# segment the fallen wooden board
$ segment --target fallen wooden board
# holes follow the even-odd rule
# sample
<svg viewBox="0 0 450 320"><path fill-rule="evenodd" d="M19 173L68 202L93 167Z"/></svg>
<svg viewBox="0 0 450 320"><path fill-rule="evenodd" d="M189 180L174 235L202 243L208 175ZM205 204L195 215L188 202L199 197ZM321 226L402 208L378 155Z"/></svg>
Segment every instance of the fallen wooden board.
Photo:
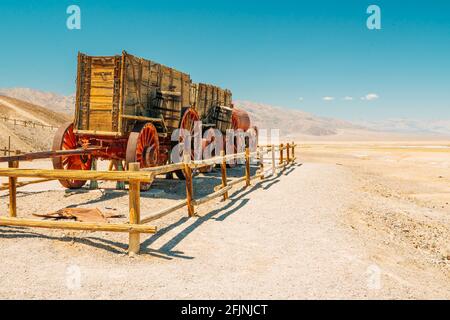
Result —
<svg viewBox="0 0 450 320"><path fill-rule="evenodd" d="M34 216L53 219L71 219L82 222L91 222L106 223L108 222L107 218L123 217L123 215L108 215L103 213L97 208L66 208L47 214L33 214Z"/></svg>

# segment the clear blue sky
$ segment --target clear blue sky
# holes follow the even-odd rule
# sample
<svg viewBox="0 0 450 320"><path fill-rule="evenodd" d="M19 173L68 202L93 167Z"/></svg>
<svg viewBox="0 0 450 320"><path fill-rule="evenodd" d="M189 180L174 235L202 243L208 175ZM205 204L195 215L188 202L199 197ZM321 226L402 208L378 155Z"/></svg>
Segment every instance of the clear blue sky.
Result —
<svg viewBox="0 0 450 320"><path fill-rule="evenodd" d="M53 0L25 1L1 0L0 5L0 87L28 87L65 94L75 92L76 56L78 50L93 55L114 55L124 49L131 53L163 63L189 73L194 81L208 82L232 89L235 99L242 99L300 109L320 115L350 119L380 119L392 117L403 117L423 119L442 118L450 119L450 1L429 0L425 1L267 1L233 0L197 1L193 0L147 1L75 1ZM382 29L374 31L366 28L366 10L369 4L379 4L382 15ZM80 5L82 29L69 31L66 27L66 8L72 4ZM379 97L370 101L360 99L371 92ZM354 100L343 100L346 95ZM323 97L334 97L326 102Z"/></svg>

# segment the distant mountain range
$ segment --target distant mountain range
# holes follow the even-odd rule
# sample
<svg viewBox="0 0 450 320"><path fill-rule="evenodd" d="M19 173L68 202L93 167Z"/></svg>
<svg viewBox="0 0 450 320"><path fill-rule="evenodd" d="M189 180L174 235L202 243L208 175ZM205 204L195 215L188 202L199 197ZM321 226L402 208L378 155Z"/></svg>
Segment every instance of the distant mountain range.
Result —
<svg viewBox="0 0 450 320"><path fill-rule="evenodd" d="M356 125L346 121L336 119L320 117L302 111L247 101L239 101L234 101L235 107L245 110L250 114L250 118L253 124L259 128L274 129L280 129L281 136L293 136L304 135L325 137L326 136L333 136L348 131L361 130L365 130L363 126Z"/></svg>
<svg viewBox="0 0 450 320"><path fill-rule="evenodd" d="M362 121L354 122L364 127L369 128L373 130L385 132L394 132L408 134L420 134L437 135L450 136L450 120L416 120L412 119L392 118L394 119L389 119L377 121Z"/></svg>
<svg viewBox="0 0 450 320"><path fill-rule="evenodd" d="M450 120L441 120L431 121L407 119L389 119L381 121L359 121L353 122L316 116L302 111L260 103L239 100L234 102L235 106L249 112L253 124L261 128L271 128L280 129L281 136L292 137L315 137L323 139L343 138L347 137L376 136L382 133L391 133L409 135L450 136ZM53 111L60 112L72 115L74 111L75 94L67 96L28 88L0 88L0 95L8 96L48 108Z"/></svg>
<svg viewBox="0 0 450 320"><path fill-rule="evenodd" d="M11 97L27 102L45 107L53 111L70 114L73 114L74 110L75 99L75 95L66 96L55 93L48 92L27 88L0 88L0 95L3 95Z"/></svg>

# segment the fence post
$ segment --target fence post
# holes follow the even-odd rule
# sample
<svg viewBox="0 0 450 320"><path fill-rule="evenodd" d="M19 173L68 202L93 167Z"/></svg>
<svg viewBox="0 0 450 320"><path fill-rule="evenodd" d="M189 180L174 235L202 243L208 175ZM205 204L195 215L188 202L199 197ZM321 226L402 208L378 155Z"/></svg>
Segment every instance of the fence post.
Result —
<svg viewBox="0 0 450 320"><path fill-rule="evenodd" d="M130 224L140 224L140 180L129 180L129 220ZM140 250L140 232L129 232L129 243L128 254L138 254ZM129 171L139 171L140 167L139 163L129 163Z"/></svg>
<svg viewBox="0 0 450 320"><path fill-rule="evenodd" d="M226 187L227 185L227 179L226 164L226 160L223 158L222 158L221 165L222 183L222 188ZM228 191L224 193L223 198L224 201L227 200L229 196ZM222 157L224 157L225 154L223 150L220 152L220 156Z"/></svg>
<svg viewBox="0 0 450 320"><path fill-rule="evenodd" d="M196 214L195 213L194 207L192 203L193 197L193 187L192 174L192 170L190 166L190 162L191 160L190 155L184 155L184 170L186 186L186 197L188 210L188 214L191 218L192 217Z"/></svg>
<svg viewBox="0 0 450 320"><path fill-rule="evenodd" d="M280 144L279 148L280 152L280 165L283 164L283 144Z"/></svg>
<svg viewBox="0 0 450 320"><path fill-rule="evenodd" d="M271 146L271 150L272 166L272 175L275 175L276 171L275 154L275 146L273 143Z"/></svg>
<svg viewBox="0 0 450 320"><path fill-rule="evenodd" d="M17 181L17 177L10 177L9 180L9 216L12 217L17 217L16 196ZM9 161L8 163L8 167L11 168L18 168L20 162L16 161Z"/></svg>
<svg viewBox="0 0 450 320"><path fill-rule="evenodd" d="M118 171L124 171L123 167L122 160L112 160L114 161L113 164L115 166L115 170ZM119 190L125 190L125 182L123 181L117 181L116 184L116 189Z"/></svg>
<svg viewBox="0 0 450 320"><path fill-rule="evenodd" d="M286 158L287 164L289 164L290 160L290 145L291 144L287 143L286 148L287 160Z"/></svg>
<svg viewBox="0 0 450 320"><path fill-rule="evenodd" d="M247 146L245 149L245 171L246 183L246 187L250 186L250 160L249 149Z"/></svg>
<svg viewBox="0 0 450 320"><path fill-rule="evenodd" d="M292 160L294 163L295 157L295 143L293 140L292 145Z"/></svg>
<svg viewBox="0 0 450 320"><path fill-rule="evenodd" d="M257 147L258 149L259 160L260 172L261 176L260 177L262 181L264 178L264 147Z"/></svg>
<svg viewBox="0 0 450 320"><path fill-rule="evenodd" d="M94 189L98 189L98 181L96 180L91 180L89 184L89 189L94 190ZM91 170L96 171L97 169L97 160L96 158L92 158L91 169Z"/></svg>

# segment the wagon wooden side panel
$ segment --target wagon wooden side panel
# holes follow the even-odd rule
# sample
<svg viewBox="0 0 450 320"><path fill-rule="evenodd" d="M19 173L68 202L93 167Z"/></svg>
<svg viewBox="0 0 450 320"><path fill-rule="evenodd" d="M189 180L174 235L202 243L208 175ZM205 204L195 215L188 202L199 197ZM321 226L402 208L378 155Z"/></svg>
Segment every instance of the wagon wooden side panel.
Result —
<svg viewBox="0 0 450 320"><path fill-rule="evenodd" d="M151 118L158 118L164 120L164 126L158 129L167 130L169 134L175 129L179 127L181 116L182 108L190 105L190 92L191 80L189 75L176 70L154 62L133 56L129 54L125 54L124 100L123 111L126 120L123 125L125 131L130 131L134 121L128 116L139 116Z"/></svg>
<svg viewBox="0 0 450 320"><path fill-rule="evenodd" d="M126 137L132 130L137 121L145 121L146 118L160 119L164 122L158 122L158 131L170 133L180 125L182 109L191 105L190 100L191 80L189 75L158 63L131 55L123 51L122 56L94 57L79 53L78 59L77 88L74 133L93 135Z"/></svg>
<svg viewBox="0 0 450 320"><path fill-rule="evenodd" d="M196 85L196 101L195 105L200 117L204 123L211 124L213 125L222 132L225 133L227 129L231 128L231 107L232 109L231 91L209 84L200 83Z"/></svg>
<svg viewBox="0 0 450 320"><path fill-rule="evenodd" d="M121 133L118 125L120 96L121 56L103 57L91 57L83 54L79 54L78 59L78 65L77 84L75 122L74 131L78 133L85 133L115 135L120 135Z"/></svg>

